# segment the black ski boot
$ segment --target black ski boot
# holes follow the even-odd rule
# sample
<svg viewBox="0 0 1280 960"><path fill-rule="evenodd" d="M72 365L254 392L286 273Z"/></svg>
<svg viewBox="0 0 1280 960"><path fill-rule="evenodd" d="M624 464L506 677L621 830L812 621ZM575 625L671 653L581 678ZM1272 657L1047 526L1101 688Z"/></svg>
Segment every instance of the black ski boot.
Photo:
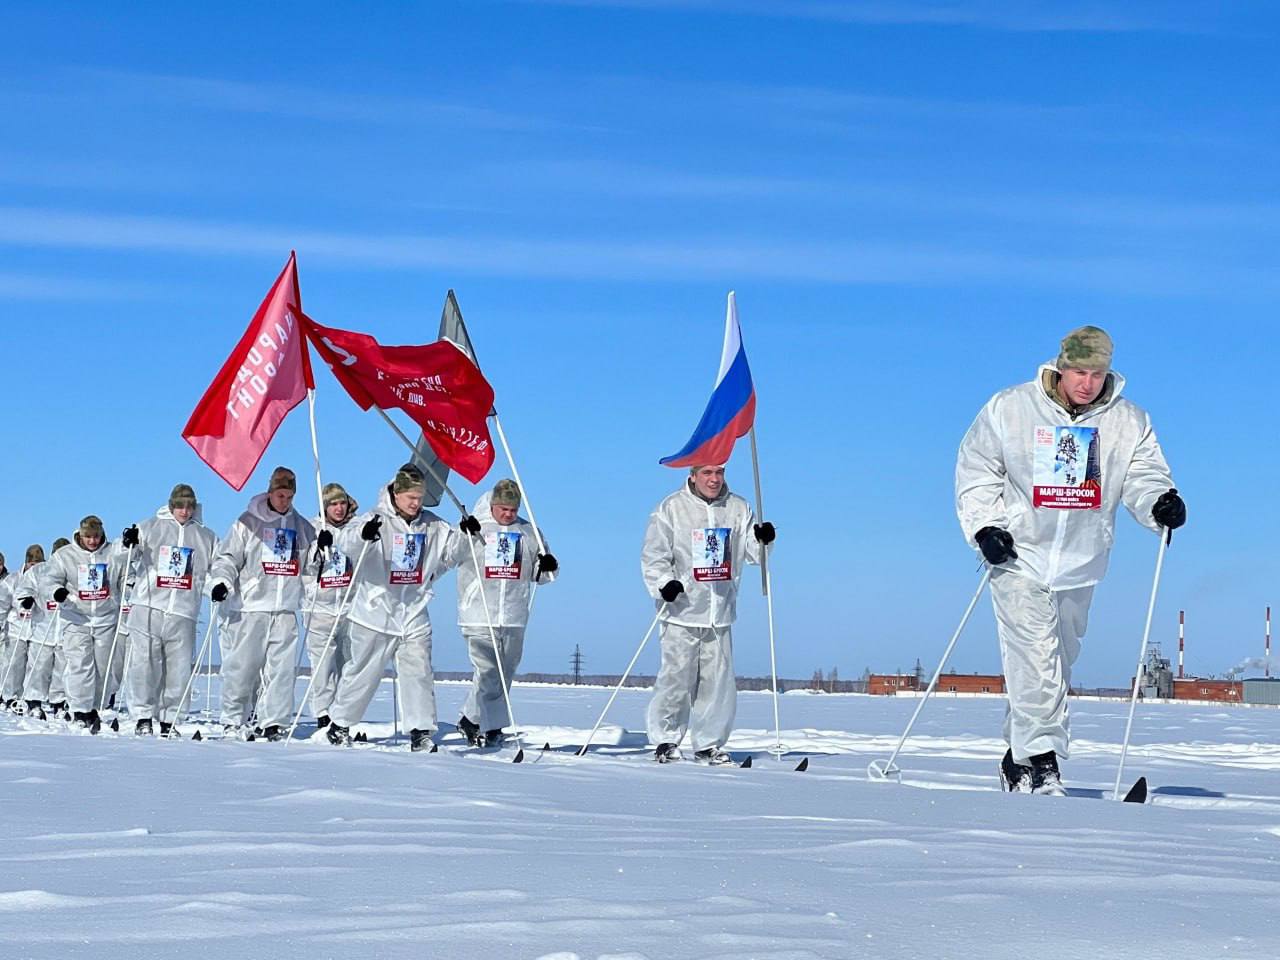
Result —
<svg viewBox="0 0 1280 960"><path fill-rule="evenodd" d="M96 710L89 711L78 711L73 714L73 722L77 725L87 729L93 734L97 734L101 728L100 720Z"/></svg>
<svg viewBox="0 0 1280 960"><path fill-rule="evenodd" d="M711 765L727 765L733 762L732 757L730 754L716 747L711 747L695 752L695 760L700 763Z"/></svg>
<svg viewBox="0 0 1280 960"><path fill-rule="evenodd" d="M316 725L317 731L324 729L330 725L331 721L327 715L322 715L317 718Z"/></svg>
<svg viewBox="0 0 1280 960"><path fill-rule="evenodd" d="M161 737L166 738L170 737L173 727L172 723L161 720L159 723Z"/></svg>
<svg viewBox="0 0 1280 960"><path fill-rule="evenodd" d="M1055 751L1051 751L1031 757L1031 793L1050 796L1065 796L1066 792L1062 784Z"/></svg>
<svg viewBox="0 0 1280 960"><path fill-rule="evenodd" d="M332 723L327 727L325 736L329 743L335 746L350 746L352 742L349 727L341 726L335 723Z"/></svg>
<svg viewBox="0 0 1280 960"><path fill-rule="evenodd" d="M52 718L64 720L70 720L71 716L67 709L67 703L63 701L49 705L48 713Z"/></svg>
<svg viewBox="0 0 1280 960"><path fill-rule="evenodd" d="M1030 766L1016 763L1013 758L1011 749L1008 749L1001 762L1000 775L1002 788L1005 792L1022 793L1030 793L1032 789L1032 776L1033 772Z"/></svg>
<svg viewBox="0 0 1280 960"><path fill-rule="evenodd" d="M40 720L46 720L46 714L39 701L29 700L26 703L26 708L25 715L30 718Z"/></svg>
<svg viewBox="0 0 1280 960"><path fill-rule="evenodd" d="M660 743L656 749L654 755L655 762L663 763L667 763L679 761L683 758L676 743Z"/></svg>
<svg viewBox="0 0 1280 960"><path fill-rule="evenodd" d="M434 744L431 738L432 731L423 729L414 729L410 731L410 744L411 752L415 752L430 751Z"/></svg>
<svg viewBox="0 0 1280 960"><path fill-rule="evenodd" d="M142 718L137 721L135 727L135 735L140 736L149 736L153 735L153 721L149 718Z"/></svg>
<svg viewBox="0 0 1280 960"><path fill-rule="evenodd" d="M494 729L486 732L478 742L479 746L487 748L498 748L502 746L505 738L504 732L500 729Z"/></svg>
<svg viewBox="0 0 1280 960"><path fill-rule="evenodd" d="M278 742L286 739L287 733L280 725L272 724L266 727L263 732L263 737L270 742Z"/></svg>
<svg viewBox="0 0 1280 960"><path fill-rule="evenodd" d="M457 723L458 730L464 734L469 745L474 746L479 745L480 731L478 724L472 721L464 715L460 717Z"/></svg>

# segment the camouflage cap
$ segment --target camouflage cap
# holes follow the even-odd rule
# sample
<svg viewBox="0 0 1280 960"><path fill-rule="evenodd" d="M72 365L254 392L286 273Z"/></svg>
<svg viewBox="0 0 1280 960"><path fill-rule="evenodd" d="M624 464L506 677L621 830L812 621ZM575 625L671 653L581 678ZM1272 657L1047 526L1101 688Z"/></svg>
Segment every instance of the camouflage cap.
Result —
<svg viewBox="0 0 1280 960"><path fill-rule="evenodd" d="M1072 331L1062 340L1060 354L1056 362L1057 370L1074 369L1105 371L1110 369L1113 353L1113 343L1109 335L1098 327L1087 325Z"/></svg>
<svg viewBox="0 0 1280 960"><path fill-rule="evenodd" d="M422 471L412 462L404 464L398 469L392 484L393 493L398 494L413 490L418 490L425 493L425 480Z"/></svg>
<svg viewBox="0 0 1280 960"><path fill-rule="evenodd" d="M26 549L24 563L28 565L37 563L44 562L45 558L43 547L39 544L32 544Z"/></svg>
<svg viewBox="0 0 1280 960"><path fill-rule="evenodd" d="M521 493L518 485L512 479L501 479L494 487L491 496L492 505L519 507L521 502Z"/></svg>
<svg viewBox="0 0 1280 960"><path fill-rule="evenodd" d="M168 500L168 505L171 510L175 508L184 507L195 508L198 504L194 489L190 485L183 483L178 483L173 487Z"/></svg>
<svg viewBox="0 0 1280 960"><path fill-rule="evenodd" d="M80 521L78 533L82 536L95 535L101 538L105 538L105 532L103 522L100 518L95 515L88 515Z"/></svg>
<svg viewBox="0 0 1280 960"><path fill-rule="evenodd" d="M70 540L64 537L55 540L52 545L51 553L55 553L63 547L70 544Z"/></svg>
<svg viewBox="0 0 1280 960"><path fill-rule="evenodd" d="M293 471L283 466L279 466L274 469L271 475L268 487L268 493L278 489L287 489L296 492L296 477Z"/></svg>

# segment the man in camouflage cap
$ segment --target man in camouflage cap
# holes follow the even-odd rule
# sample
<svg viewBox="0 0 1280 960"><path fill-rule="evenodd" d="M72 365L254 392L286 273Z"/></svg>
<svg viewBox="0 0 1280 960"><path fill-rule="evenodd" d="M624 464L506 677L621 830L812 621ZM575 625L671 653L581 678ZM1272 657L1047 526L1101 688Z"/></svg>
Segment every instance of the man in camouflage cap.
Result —
<svg viewBox="0 0 1280 960"><path fill-rule="evenodd" d="M506 704L512 680L519 665L535 585L552 582L559 565L529 521L518 515L521 499L520 487L512 479L501 480L478 500L472 512L480 524L479 542L472 543L458 570L458 620L474 669L472 685L457 725L472 745L497 746L503 742L503 728L512 723Z"/></svg>
<svg viewBox="0 0 1280 960"><path fill-rule="evenodd" d="M982 408L960 445L955 477L957 513L963 533L991 567L990 584L1009 700L1003 731L1008 748L1001 767L1002 783L1011 791L1062 795L1058 759L1069 755L1068 695L1072 666L1080 653L1094 588L1106 572L1117 509L1122 502L1139 523L1162 535L1185 523L1185 511L1147 414L1121 395L1126 380L1112 369L1112 338L1095 326L1082 326L1064 337L1057 360L1041 366L1034 380L999 392Z"/></svg>

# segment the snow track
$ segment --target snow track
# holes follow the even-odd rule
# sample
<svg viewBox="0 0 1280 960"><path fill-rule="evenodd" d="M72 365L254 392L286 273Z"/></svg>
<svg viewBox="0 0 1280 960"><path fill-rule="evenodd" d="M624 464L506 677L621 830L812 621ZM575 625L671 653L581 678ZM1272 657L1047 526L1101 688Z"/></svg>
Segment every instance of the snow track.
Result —
<svg viewBox="0 0 1280 960"><path fill-rule="evenodd" d="M1160 958L1274 957L1277 930L1269 904L1280 883L1280 711L1149 705L1140 709L1129 768L1152 781L1149 806L1001 795L997 786L999 700L946 700L926 711L900 762L910 788L866 781L865 763L890 751L912 703L879 698L786 696L783 739L794 753L774 762L768 696L743 694L732 752L756 757L753 770L652 763L639 730L646 692L624 691L589 757L573 756L608 691L516 687L521 716L543 724L527 727L525 764L509 763L513 750L455 752L451 736L438 754L410 754L406 741L384 746L390 724L369 723L370 745L348 750L319 743L205 743L73 734L60 726L0 716L0 939L14 958L383 958L642 960L972 957L1150 958L1156 941ZM1071 789L1109 794L1124 705L1075 703L1079 750L1062 768ZM441 719L452 719L463 690L441 684ZM792 772L800 755L813 758L808 773Z"/></svg>

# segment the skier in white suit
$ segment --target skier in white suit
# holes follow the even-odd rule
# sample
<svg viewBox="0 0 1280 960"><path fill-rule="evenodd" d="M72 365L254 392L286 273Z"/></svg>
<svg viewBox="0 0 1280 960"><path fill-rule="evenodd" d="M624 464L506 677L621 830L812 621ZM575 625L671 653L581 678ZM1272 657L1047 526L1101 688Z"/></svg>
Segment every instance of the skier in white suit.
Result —
<svg viewBox="0 0 1280 960"><path fill-rule="evenodd" d="M1111 368L1113 346L1110 337L1098 327L1083 326L1064 337L1057 362L1042 364L1034 380L999 392L983 407L961 443L956 468L956 505L962 532L992 567L990 584L1009 700L1003 733L1009 748L1002 763L1002 780L1008 790L1058 795L1064 793L1058 762L1069 753L1068 695L1072 668L1080 652L1094 587L1104 576L1114 535L1115 512L1122 502L1140 524L1154 531L1172 530L1184 524L1186 514L1147 413L1121 395L1126 380Z"/></svg>

